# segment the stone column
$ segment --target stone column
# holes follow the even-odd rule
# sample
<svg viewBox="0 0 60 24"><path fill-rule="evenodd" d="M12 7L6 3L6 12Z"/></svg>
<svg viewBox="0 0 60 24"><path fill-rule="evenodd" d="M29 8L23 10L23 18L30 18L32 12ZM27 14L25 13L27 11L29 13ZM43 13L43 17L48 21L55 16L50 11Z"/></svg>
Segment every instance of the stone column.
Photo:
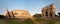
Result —
<svg viewBox="0 0 60 24"><path fill-rule="evenodd" d="M52 4L52 12L53 10L52 15L54 19L55 17L55 8L56 8L54 4Z"/></svg>
<svg viewBox="0 0 60 24"><path fill-rule="evenodd" d="M44 10L42 8L42 14L41 18L44 19Z"/></svg>
<svg viewBox="0 0 60 24"><path fill-rule="evenodd" d="M45 15L46 11L44 8L44 19L46 19L46 13Z"/></svg>
<svg viewBox="0 0 60 24"><path fill-rule="evenodd" d="M50 18L50 6L48 6L48 18Z"/></svg>

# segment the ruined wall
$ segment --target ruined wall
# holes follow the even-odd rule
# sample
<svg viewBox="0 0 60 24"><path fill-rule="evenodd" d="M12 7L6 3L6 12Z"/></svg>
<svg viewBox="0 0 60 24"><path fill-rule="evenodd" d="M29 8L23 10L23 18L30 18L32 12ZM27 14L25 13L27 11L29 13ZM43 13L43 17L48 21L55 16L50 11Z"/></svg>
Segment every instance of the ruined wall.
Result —
<svg viewBox="0 0 60 24"><path fill-rule="evenodd" d="M31 17L29 12L25 10L13 10L13 15L14 13L15 18L30 18Z"/></svg>
<svg viewBox="0 0 60 24"><path fill-rule="evenodd" d="M52 4L50 5L49 5L43 8L42 11L42 18L55 18L55 9L56 11L55 6L56 5Z"/></svg>

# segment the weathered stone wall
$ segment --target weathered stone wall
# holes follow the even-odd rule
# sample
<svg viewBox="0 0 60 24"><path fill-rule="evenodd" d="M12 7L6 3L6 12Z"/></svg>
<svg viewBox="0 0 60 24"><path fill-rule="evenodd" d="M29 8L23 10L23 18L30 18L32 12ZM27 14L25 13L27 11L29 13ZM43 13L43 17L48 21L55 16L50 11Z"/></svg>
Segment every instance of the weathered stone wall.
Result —
<svg viewBox="0 0 60 24"><path fill-rule="evenodd" d="M55 18L55 9L56 11L55 6L56 5L52 4L50 5L49 5L43 8L42 10L42 14L43 18Z"/></svg>
<svg viewBox="0 0 60 24"><path fill-rule="evenodd" d="M8 8L6 11L6 16L10 17L9 16L12 18L31 18L30 13L28 11L24 10L18 10L8 11Z"/></svg>

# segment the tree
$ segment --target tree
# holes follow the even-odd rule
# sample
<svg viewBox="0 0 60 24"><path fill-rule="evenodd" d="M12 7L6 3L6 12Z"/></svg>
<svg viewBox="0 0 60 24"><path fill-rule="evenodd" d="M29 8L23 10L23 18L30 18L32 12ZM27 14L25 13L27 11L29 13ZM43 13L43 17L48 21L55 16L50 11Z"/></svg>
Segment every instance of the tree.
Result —
<svg viewBox="0 0 60 24"><path fill-rule="evenodd" d="M0 19L4 18L4 15L0 15Z"/></svg>
<svg viewBox="0 0 60 24"><path fill-rule="evenodd" d="M40 14L36 14L32 16L35 18L41 18L42 15Z"/></svg>
<svg viewBox="0 0 60 24"><path fill-rule="evenodd" d="M60 12L58 14L60 17Z"/></svg>

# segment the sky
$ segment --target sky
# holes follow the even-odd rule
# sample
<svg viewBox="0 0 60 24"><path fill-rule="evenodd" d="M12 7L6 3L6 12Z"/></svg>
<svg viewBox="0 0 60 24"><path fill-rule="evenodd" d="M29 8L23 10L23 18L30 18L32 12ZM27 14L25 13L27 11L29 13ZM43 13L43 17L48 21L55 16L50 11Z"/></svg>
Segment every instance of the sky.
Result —
<svg viewBox="0 0 60 24"><path fill-rule="evenodd" d="M33 15L37 13L41 14L42 12L42 8L46 6L54 3L56 6L56 15L59 11L60 13L60 0L0 0L0 14L2 14L2 15L6 13L6 9L7 7L9 11L20 9L18 10L26 10L30 12L32 16Z"/></svg>

